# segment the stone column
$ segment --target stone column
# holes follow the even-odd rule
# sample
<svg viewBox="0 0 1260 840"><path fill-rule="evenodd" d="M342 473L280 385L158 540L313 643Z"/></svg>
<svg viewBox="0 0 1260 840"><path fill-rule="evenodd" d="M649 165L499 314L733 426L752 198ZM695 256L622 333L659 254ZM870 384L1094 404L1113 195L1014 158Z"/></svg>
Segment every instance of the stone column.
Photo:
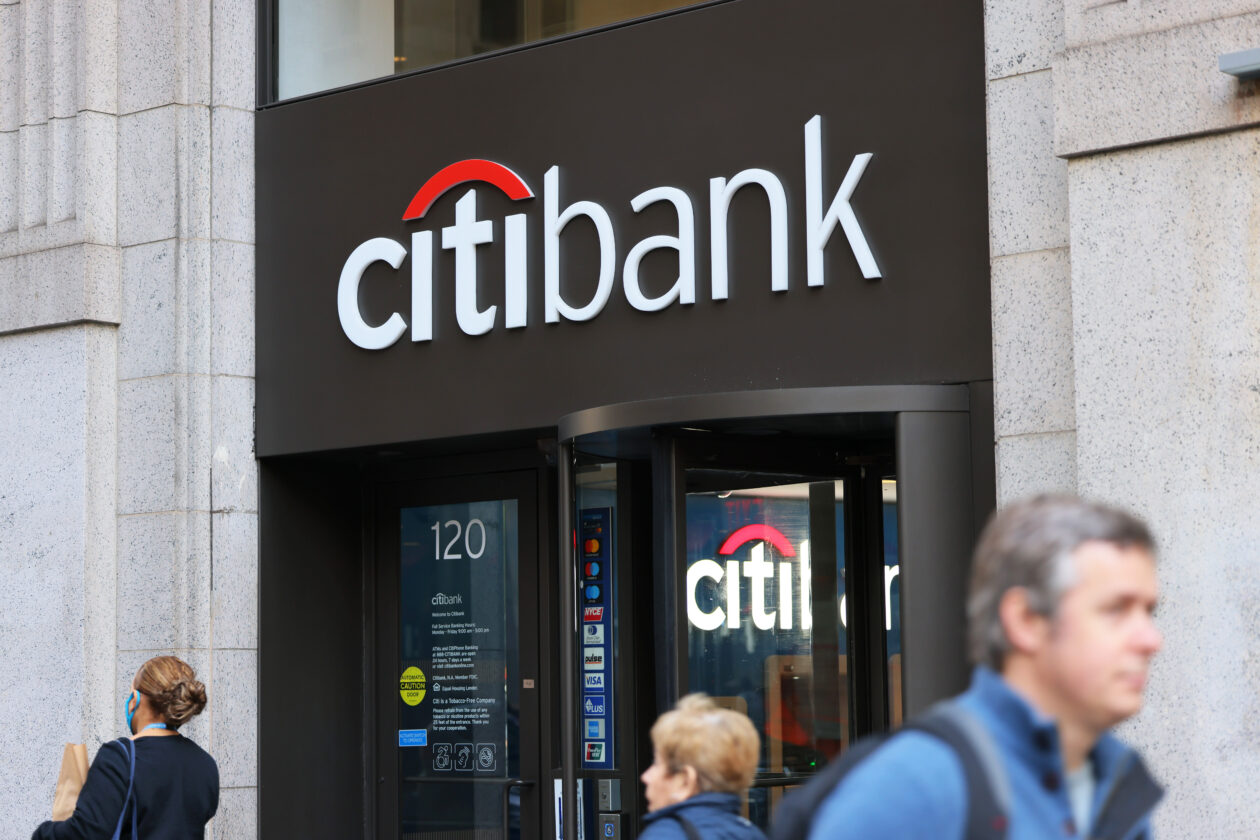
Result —
<svg viewBox="0 0 1260 840"><path fill-rule="evenodd" d="M150 656L171 651L189 660L210 688L210 708L185 731L217 757L224 789L215 830L232 839L256 836L257 482L253 451L253 142L255 2L244 0L0 0L0 388L0 460L20 470L0 486L0 570L12 584L4 591L0 643L6 653L5 707L25 710L0 739L0 750L17 762L0 787L0 811L30 827L46 817L62 741L87 741L90 750L122 733L121 702L137 666Z"/></svg>
<svg viewBox="0 0 1260 840"><path fill-rule="evenodd" d="M991 260L997 486L999 504L1037 492L1074 490L1077 482L1067 164L1053 155L1053 79L1051 63L1063 46L1062 0L987 0L985 6Z"/></svg>
<svg viewBox="0 0 1260 840"><path fill-rule="evenodd" d="M987 0L990 183L999 495L1003 502L1032 490L1077 488L1084 495L1131 507L1150 521L1159 539L1164 651L1156 658L1146 708L1121 734L1142 750L1170 792L1155 819L1160 836L1240 837L1260 835L1251 789L1260 772L1260 674L1252 665L1260 645L1260 523L1254 512L1260 492L1260 217L1260 83L1238 81L1217 70L1218 55L1260 45L1260 4L1254 0L1099 2L1092 0Z"/></svg>
<svg viewBox="0 0 1260 840"><path fill-rule="evenodd" d="M1160 576L1163 596L1158 619L1167 639L1153 670L1146 709L1123 733L1142 748L1169 792L1155 826L1161 836L1247 837L1260 835L1260 812L1254 806L1253 788L1260 771L1260 672L1252 664L1260 654L1260 408L1260 88L1218 71L1218 55L1260 45L1260 3L1250 0L1100 5L1068 0L1065 50L1055 63L1055 151L1068 159L1080 490L1131 506L1149 519L1161 543Z"/></svg>

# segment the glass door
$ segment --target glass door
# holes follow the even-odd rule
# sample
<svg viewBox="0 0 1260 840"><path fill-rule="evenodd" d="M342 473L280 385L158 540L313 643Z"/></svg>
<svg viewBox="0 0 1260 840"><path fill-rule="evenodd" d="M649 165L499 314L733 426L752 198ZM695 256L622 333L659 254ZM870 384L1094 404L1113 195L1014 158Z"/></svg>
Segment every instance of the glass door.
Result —
<svg viewBox="0 0 1260 840"><path fill-rule="evenodd" d="M893 632L897 595L895 482L890 459L842 456L834 447L703 439L679 443L676 495L684 640L679 665L679 693L700 691L749 716L763 738L756 782L747 802L747 817L766 827L784 791L805 781L842 752L854 738L900 722L899 631Z"/></svg>
<svg viewBox="0 0 1260 840"><path fill-rule="evenodd" d="M856 737L900 724L902 712L899 540L896 462L890 422L806 418L780 423L733 421L719 429L663 427L575 439L571 486L573 562L580 638L573 658L581 683L574 697L573 747L588 831L603 824L605 804L592 801L591 783L620 782L620 824L635 827L646 806L635 778L653 761L647 733L656 717L684 694L700 691L749 716L763 740L756 780L744 807L747 817L765 828L785 791L804 782L843 752Z"/></svg>
<svg viewBox="0 0 1260 840"><path fill-rule="evenodd" d="M534 473L507 474L412 483L386 490L378 521L377 620L377 698L378 836L415 840L483 840L538 836L539 720L536 680L538 671L537 528Z"/></svg>

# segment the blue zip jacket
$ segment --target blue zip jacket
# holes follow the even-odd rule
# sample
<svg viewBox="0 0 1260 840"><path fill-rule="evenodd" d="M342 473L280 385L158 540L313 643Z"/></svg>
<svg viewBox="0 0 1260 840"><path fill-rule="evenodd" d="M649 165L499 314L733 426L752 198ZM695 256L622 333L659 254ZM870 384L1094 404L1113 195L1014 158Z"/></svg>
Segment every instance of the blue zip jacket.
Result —
<svg viewBox="0 0 1260 840"><path fill-rule="evenodd" d="M901 840L963 840L968 799L962 765L953 749L927 733L907 732L895 736L870 757L851 770L817 810L809 840L847 840L851 838L895 837ZM970 688L959 699L960 704L979 719L991 735L1005 767L1011 800L1006 840L1036 840L1083 837L1073 819L1066 788L1057 728L1054 721L1041 715L990 668L980 667L975 670ZM1109 840L1150 840L1149 814L1162 794L1134 752L1106 733L1090 753L1096 784L1091 811L1091 838L1105 826Z"/></svg>
<svg viewBox="0 0 1260 840"><path fill-rule="evenodd" d="M644 828L639 840L687 840L685 829L673 815L682 816L695 827L701 838L716 840L767 840L761 830L740 815L741 801L737 795L729 793L701 793L676 804L651 812L644 817Z"/></svg>

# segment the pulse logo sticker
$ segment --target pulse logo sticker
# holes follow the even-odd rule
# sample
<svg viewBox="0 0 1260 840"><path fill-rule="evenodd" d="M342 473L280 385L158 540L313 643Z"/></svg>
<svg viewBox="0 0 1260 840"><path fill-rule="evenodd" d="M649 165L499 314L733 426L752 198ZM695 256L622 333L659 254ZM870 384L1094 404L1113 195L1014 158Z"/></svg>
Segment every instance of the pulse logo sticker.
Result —
<svg viewBox="0 0 1260 840"><path fill-rule="evenodd" d="M590 670L603 671L605 662L605 655L602 647L585 647L584 652L583 661L585 670Z"/></svg>
<svg viewBox="0 0 1260 840"><path fill-rule="evenodd" d="M674 305L695 305L700 287L696 241L701 235L692 196L676 186L651 187L627 202L636 215L654 204L670 204L678 220L677 235L654 235L632 245L621 260L613 220L607 208L593 200L578 200L561 207L561 169L553 164L543 175L541 235L543 254L542 294L545 323L590 321L601 313L611 298L619 265L625 302L640 312L656 312ZM789 291L789 194L804 195L806 283L811 287L825 285L825 247L838 226L842 229L864 278L873 280L882 276L850 201L873 155L869 152L855 155L831 201L825 202L821 116L815 116L804 125L804 190L788 190L779 176L763 168L748 168L731 176L708 178L709 295L713 302L728 299L729 276L728 217L734 194L749 185L762 189L770 207L770 292ZM434 340L434 230L413 230L409 248L392 238L376 237L359 244L344 262L337 288L337 310L342 329L351 342L366 350L382 350L396 343L410 327L412 343ZM497 303L483 307L478 299L478 248L495 242L495 222L478 218L478 189L474 185L455 203L454 223L441 228L440 248L454 253L454 312L459 329L468 336L484 335L501 323L507 330L528 327L529 245L527 214L515 213L503 218L504 254L502 320ZM403 222L423 221L439 197L462 184L489 185L516 202L533 199L536 194L520 175L501 163L479 158L453 162L425 180L402 214ZM411 260L411 320L395 310L381 325L368 325L359 306L359 287L367 268L380 261L397 271L409 253ZM581 216L594 226L598 244L598 273L590 299L576 304L563 297L561 276L561 235L570 222ZM677 254L679 273L669 290L651 298L644 290L639 268L651 251L668 250Z"/></svg>

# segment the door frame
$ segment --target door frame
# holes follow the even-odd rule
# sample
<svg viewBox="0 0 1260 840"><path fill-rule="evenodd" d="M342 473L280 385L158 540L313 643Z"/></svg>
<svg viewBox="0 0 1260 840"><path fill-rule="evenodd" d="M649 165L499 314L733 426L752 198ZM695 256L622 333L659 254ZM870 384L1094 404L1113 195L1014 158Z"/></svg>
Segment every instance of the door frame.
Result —
<svg viewBox="0 0 1260 840"><path fill-rule="evenodd" d="M539 493L547 485L536 468L495 472L465 472L443 476L432 475L377 483L374 489L370 610L364 629L368 668L365 683L371 696L365 698L369 732L365 742L372 752L366 763L377 783L371 809L376 823L372 836L398 838L399 834L399 795L401 788L396 758L398 722L395 686L398 668L399 590L399 511L405 507L510 499L518 502L517 613L519 627L515 628L518 649L519 701L519 774L505 779L467 780L468 784L483 784L502 788L505 804L512 788L520 788L520 818L523 837L547 837L550 829L543 780L551 726L543 696L551 670L541 642L550 632L545 594L549 572L545 512L550 505ZM523 687L532 679L533 688Z"/></svg>
<svg viewBox="0 0 1260 840"><path fill-rule="evenodd" d="M907 718L965 687L970 669L965 657L965 593L972 547L996 496L992 441L992 382L985 381L966 384L799 388L668 397L598 407L563 416L558 424L559 454L558 533L567 533L572 525L573 490L570 471L575 440L604 441L615 450L622 433L726 420L885 413L893 418L895 473L898 483L898 528L902 630L902 699ZM653 507L666 521L654 540L656 608L673 617L675 628L682 610L676 568L661 568L663 556L675 567L681 526L664 496L678 498L683 475L669 436L652 441ZM574 663L571 648L563 663L561 752L564 757L577 757L576 700L568 674ZM567 616L573 613L574 556L566 541L561 564L561 606ZM568 759L563 766L562 807L574 814L576 765ZM658 707L664 709L678 690L676 673L658 691ZM565 823L564 840L576 838L571 823ZM867 580L863 588L872 589L877 581ZM569 634L561 634L562 650Z"/></svg>
<svg viewBox="0 0 1260 840"><path fill-rule="evenodd" d="M655 556L658 598L666 588L673 594L668 605L673 639L658 638L658 656L665 654L657 669L664 668L668 693L659 698L658 709L667 709L689 683L687 621L684 599L686 568L686 471L708 468L724 472L747 471L754 474L791 476L807 483L838 481L844 486L844 532L835 536L837 543L843 542L846 572L855 591L867 592L866 563L882 563L882 527L878 521L880 477L894 472L891 428L886 438L869 447L856 443L842 452L833 451L828 440L809 438L744 438L732 433L700 433L670 429L657 433L673 462L658 490L657 498L672 508L664 517L664 530L657 543L666 548ZM884 678L873 673L875 660L873 644L882 648L883 635L869 630L883 625L883 599L881 587L877 606L872 615L865 598L848 598L851 617L846 655L855 676L848 701L855 728L853 738L884 728L884 716L866 709L877 698L882 709ZM872 497L876 519L872 525L870 509Z"/></svg>

